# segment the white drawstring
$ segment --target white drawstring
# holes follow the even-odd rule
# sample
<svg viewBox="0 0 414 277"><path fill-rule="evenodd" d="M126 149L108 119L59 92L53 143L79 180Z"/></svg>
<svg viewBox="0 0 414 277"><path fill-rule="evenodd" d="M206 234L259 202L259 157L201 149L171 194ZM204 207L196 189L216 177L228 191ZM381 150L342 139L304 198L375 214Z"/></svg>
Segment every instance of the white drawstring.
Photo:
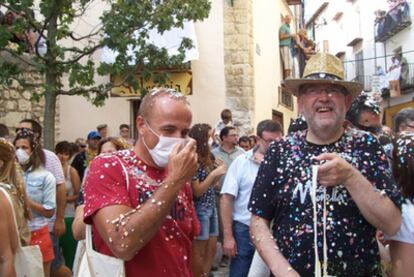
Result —
<svg viewBox="0 0 414 277"><path fill-rule="evenodd" d="M327 215L326 204L326 187L323 187L323 276L321 270L321 264L319 258L317 239L318 239L317 230L317 199L316 197L317 185L318 165L312 165L312 190L313 209L314 241L315 263L315 272L314 276L317 277L323 277L321 276L328 277L327 267L328 269L328 249L326 235L326 219Z"/></svg>

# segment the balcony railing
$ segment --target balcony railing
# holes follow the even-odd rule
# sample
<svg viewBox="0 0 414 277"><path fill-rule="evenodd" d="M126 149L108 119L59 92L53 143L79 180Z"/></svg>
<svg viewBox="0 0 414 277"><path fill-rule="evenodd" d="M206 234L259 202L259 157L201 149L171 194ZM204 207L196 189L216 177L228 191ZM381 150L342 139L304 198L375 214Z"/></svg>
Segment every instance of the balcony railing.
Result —
<svg viewBox="0 0 414 277"><path fill-rule="evenodd" d="M352 81L360 83L363 85L363 90L366 91L371 91L372 89L372 76L370 75L358 75L360 76L356 76Z"/></svg>
<svg viewBox="0 0 414 277"><path fill-rule="evenodd" d="M400 84L401 94L405 94L407 93L414 92L414 63L409 63L408 66L408 72L407 76L401 76L399 82L400 80ZM366 91L372 91L373 86L372 81L373 83L373 76L371 75L360 75L355 77L352 81L361 83L363 86L363 90Z"/></svg>
<svg viewBox="0 0 414 277"><path fill-rule="evenodd" d="M375 22L375 42L384 42L402 30L411 25L410 10L409 4L406 2L404 2L399 4L392 9L385 13L385 11L378 11L376 15L377 15Z"/></svg>

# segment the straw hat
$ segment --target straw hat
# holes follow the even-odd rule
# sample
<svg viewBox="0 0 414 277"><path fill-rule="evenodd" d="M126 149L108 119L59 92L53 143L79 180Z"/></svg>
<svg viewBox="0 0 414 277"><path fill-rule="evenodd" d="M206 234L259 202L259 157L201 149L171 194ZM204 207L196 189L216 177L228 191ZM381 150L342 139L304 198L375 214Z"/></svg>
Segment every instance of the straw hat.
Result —
<svg viewBox="0 0 414 277"><path fill-rule="evenodd" d="M299 79L288 79L283 82L287 90L291 92L296 96L298 96L300 86L307 84L334 84L342 86L355 98L362 90L363 88L362 84L356 82L344 81L344 70L342 62L339 58L327 53L317 53L308 60L304 70L303 78Z"/></svg>

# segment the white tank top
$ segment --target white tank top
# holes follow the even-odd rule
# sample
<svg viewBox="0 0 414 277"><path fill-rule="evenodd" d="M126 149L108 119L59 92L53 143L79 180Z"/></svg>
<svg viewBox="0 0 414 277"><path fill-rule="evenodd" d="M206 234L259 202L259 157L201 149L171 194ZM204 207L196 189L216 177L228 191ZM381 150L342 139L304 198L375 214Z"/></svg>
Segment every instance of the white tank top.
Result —
<svg viewBox="0 0 414 277"><path fill-rule="evenodd" d="M66 195L68 196L72 196L74 193L73 185L72 184L70 172L71 167L72 166L68 165L67 172L65 178L65 183ZM65 214L65 218L69 218L72 217L72 219L75 215L75 204L74 202L72 203L66 203Z"/></svg>

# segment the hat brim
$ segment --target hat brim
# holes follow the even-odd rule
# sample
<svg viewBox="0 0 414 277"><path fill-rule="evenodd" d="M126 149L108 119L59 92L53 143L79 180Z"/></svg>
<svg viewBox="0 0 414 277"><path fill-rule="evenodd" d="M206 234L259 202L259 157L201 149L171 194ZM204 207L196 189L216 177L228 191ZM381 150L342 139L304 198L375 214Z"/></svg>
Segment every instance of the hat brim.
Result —
<svg viewBox="0 0 414 277"><path fill-rule="evenodd" d="M355 98L362 92L363 88L362 84L355 82L335 80L312 79L288 79L283 81L283 83L286 89L287 90L292 93L296 96L298 96L300 86L307 84L330 84L339 85L343 87L351 94L353 99Z"/></svg>

